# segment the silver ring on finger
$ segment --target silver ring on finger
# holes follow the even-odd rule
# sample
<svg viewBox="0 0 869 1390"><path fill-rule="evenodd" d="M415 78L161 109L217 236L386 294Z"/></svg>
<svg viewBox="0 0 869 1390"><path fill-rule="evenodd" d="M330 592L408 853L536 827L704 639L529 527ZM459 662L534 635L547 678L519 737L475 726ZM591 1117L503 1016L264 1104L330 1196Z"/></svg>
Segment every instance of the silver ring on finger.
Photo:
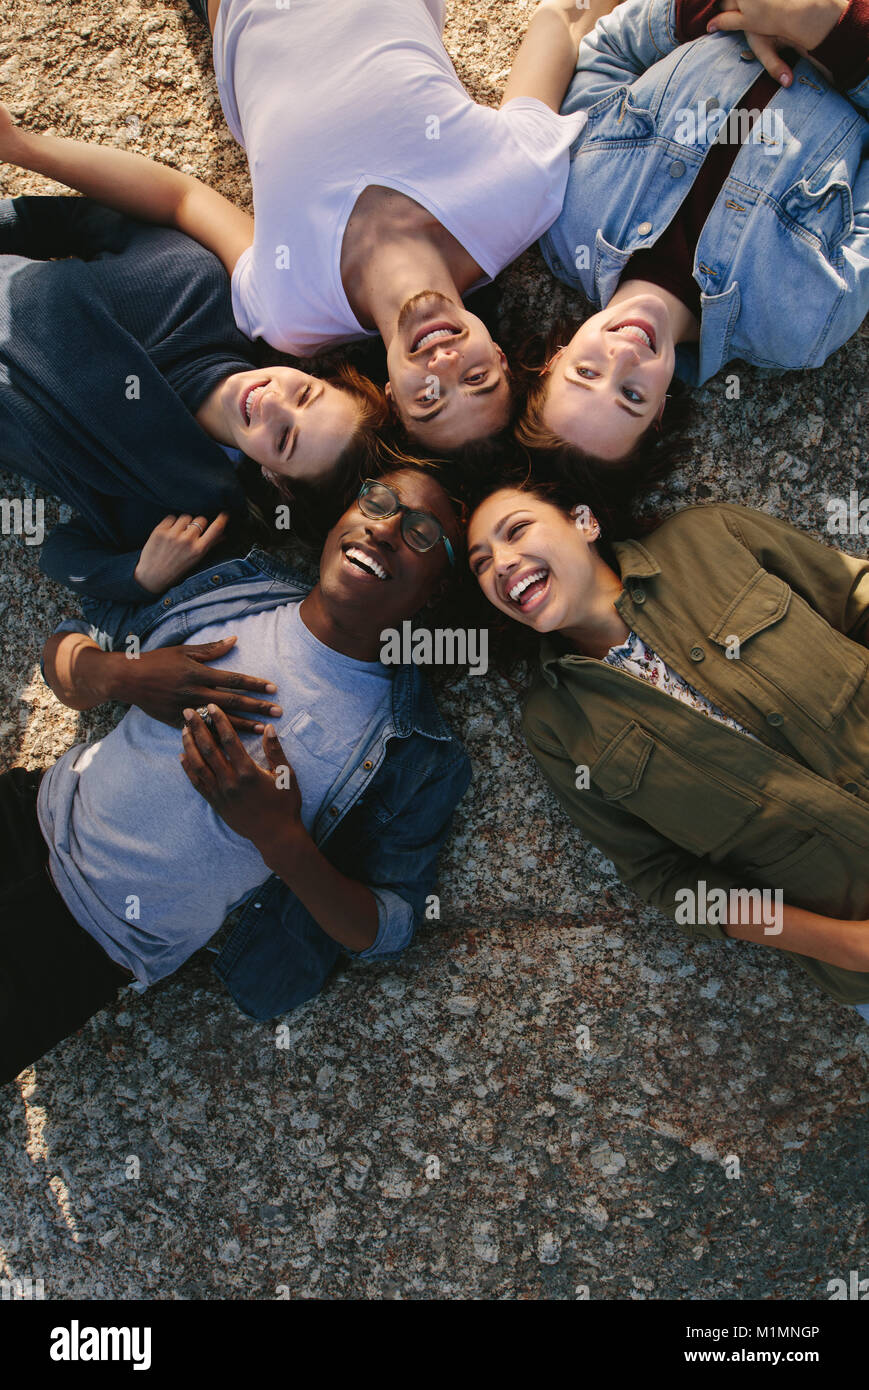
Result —
<svg viewBox="0 0 869 1390"><path fill-rule="evenodd" d="M204 528L195 520L191 520L188 524L188 529L191 527L196 527L200 535L204 534Z"/></svg>

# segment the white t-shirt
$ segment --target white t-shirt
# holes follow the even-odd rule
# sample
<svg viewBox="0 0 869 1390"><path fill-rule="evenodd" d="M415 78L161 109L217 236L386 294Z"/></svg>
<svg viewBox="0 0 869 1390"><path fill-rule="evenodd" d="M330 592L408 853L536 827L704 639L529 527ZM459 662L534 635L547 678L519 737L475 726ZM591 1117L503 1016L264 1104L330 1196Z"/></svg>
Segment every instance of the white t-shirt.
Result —
<svg viewBox="0 0 869 1390"><path fill-rule="evenodd" d="M230 129L247 153L252 180L255 220L254 245L241 255L232 277L232 301L237 324L251 338L262 337L279 350L303 356L365 334L348 302L340 276L341 247L349 214L367 185L382 185L406 194L432 213L484 270L484 284L544 233L561 211L569 169L569 148L586 124L585 112L561 117L535 98L515 98L499 111L476 104L463 88L441 40L444 0L222 0L214 30L214 63L221 103Z"/></svg>

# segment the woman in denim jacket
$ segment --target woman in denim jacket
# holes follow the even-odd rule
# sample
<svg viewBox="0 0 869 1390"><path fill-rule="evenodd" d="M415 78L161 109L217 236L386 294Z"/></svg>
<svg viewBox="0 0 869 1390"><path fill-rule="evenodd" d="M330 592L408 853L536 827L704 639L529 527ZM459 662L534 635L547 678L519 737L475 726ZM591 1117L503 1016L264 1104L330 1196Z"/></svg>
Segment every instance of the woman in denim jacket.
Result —
<svg viewBox="0 0 869 1390"><path fill-rule="evenodd" d="M628 0L602 19L581 46L578 66L563 111L587 111L589 121L572 149L572 168L562 214L540 243L552 273L601 308L570 337L562 334L532 389L519 435L529 447L570 446L594 463L634 462L655 439L673 372L688 384L702 384L734 358L776 369L818 367L858 329L869 307L869 125L864 117L869 95L868 0L830 0L822 6L746 0L741 14L719 16L713 0ZM785 87L763 70L743 33L706 34L707 24L749 23L756 12L773 19L785 40L801 43L830 73L833 83L805 56L784 72ZM767 59L781 79L784 61ZM807 9L824 13L807 24Z"/></svg>

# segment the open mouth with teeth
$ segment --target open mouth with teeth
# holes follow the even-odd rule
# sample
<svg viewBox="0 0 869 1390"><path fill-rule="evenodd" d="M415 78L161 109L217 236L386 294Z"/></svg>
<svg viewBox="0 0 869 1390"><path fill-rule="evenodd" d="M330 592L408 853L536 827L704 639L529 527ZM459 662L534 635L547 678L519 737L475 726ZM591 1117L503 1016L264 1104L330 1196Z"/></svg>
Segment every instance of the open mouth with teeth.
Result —
<svg viewBox="0 0 869 1390"><path fill-rule="evenodd" d="M250 424L254 407L269 383L267 382L255 384L248 388L243 394L241 398L240 405L242 416L246 424Z"/></svg>
<svg viewBox="0 0 869 1390"><path fill-rule="evenodd" d="M654 353L656 350L656 340L654 329L646 321L631 320L612 326L608 331L630 339L648 348Z"/></svg>
<svg viewBox="0 0 869 1390"><path fill-rule="evenodd" d="M548 589L550 572L545 566L524 575L511 586L507 592L507 598L510 603L519 607L524 612L530 610Z"/></svg>
<svg viewBox="0 0 869 1390"><path fill-rule="evenodd" d="M343 549L344 557L348 564L353 566L366 575L378 581L385 581L391 578L388 572L380 562L369 552L355 545L349 545Z"/></svg>
<svg viewBox="0 0 869 1390"><path fill-rule="evenodd" d="M410 352L414 353L422 349L429 348L434 344L461 335L463 330L445 322L439 322L431 324L424 325L415 336L411 345Z"/></svg>

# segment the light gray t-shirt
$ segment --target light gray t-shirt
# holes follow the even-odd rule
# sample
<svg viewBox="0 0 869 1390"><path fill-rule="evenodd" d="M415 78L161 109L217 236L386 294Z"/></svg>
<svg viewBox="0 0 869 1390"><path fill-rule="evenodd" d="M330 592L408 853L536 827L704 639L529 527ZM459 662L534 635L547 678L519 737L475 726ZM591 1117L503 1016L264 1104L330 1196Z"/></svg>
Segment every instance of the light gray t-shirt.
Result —
<svg viewBox="0 0 869 1390"><path fill-rule="evenodd" d="M40 788L38 810L53 879L70 912L116 962L130 969L143 987L173 972L217 931L229 911L266 878L268 871L253 843L232 831L191 785L181 765L181 733L132 707L106 739L70 749L45 775ZM302 795L302 821L309 830L329 791L367 731L384 716L391 694L392 672L379 662L367 663L344 656L321 643L305 627L297 601L263 612L199 629L188 640L198 644L236 633L238 642L218 664L274 681L284 714L274 724ZM240 735L251 757L265 766L260 735Z"/></svg>
<svg viewBox="0 0 869 1390"><path fill-rule="evenodd" d="M376 0L375 4L326 0L221 0L212 43L219 98L230 130L247 153L253 190L254 240L237 260L230 285L237 326L250 338L263 338L274 348L303 357L365 333L344 292L340 266L345 230L360 195L371 185L401 192L432 214L491 279L550 228L562 208L570 167L569 148L587 123L584 111L561 117L534 97L516 97L498 110L474 102L463 87L441 40L444 0Z"/></svg>

